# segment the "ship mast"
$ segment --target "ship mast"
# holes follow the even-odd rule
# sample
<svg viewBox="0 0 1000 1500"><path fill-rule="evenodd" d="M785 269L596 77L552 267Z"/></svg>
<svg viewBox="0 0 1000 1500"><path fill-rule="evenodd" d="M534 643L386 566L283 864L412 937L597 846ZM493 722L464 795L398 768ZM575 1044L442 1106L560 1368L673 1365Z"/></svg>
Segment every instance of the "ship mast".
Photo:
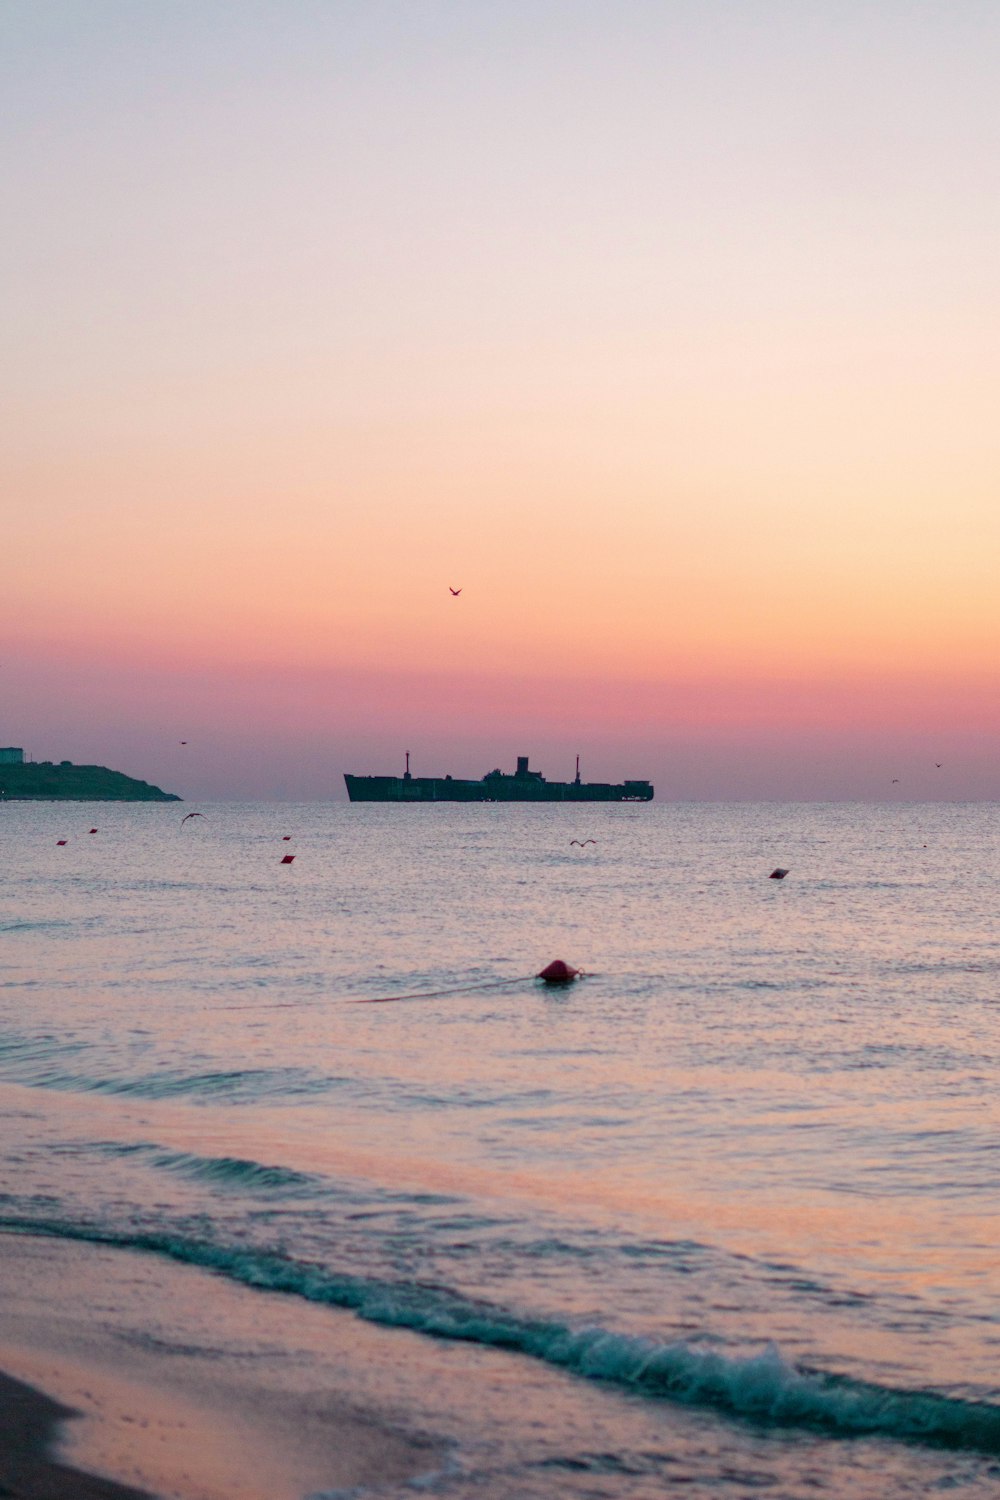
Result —
<svg viewBox="0 0 1000 1500"><path fill-rule="evenodd" d="M575 784L580 785L580 758L578 754L576 757L576 765Z"/></svg>

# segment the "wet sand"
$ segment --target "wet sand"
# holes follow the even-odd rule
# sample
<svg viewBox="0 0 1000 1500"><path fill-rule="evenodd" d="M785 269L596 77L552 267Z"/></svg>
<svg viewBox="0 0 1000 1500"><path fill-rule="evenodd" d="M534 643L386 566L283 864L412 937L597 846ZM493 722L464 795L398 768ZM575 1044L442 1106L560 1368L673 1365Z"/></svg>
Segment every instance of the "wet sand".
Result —
<svg viewBox="0 0 1000 1500"><path fill-rule="evenodd" d="M308 1494L401 1483L441 1469L445 1446L360 1394L355 1399L339 1373L366 1363L357 1341L369 1333L348 1315L232 1286L193 1268L98 1246L0 1233L0 1388L0 1495L23 1500L135 1500L142 1495L176 1500L297 1500Z"/></svg>
<svg viewBox="0 0 1000 1500"><path fill-rule="evenodd" d="M143 1492L100 1477L89 1475L49 1457L61 1424L75 1413L27 1385L0 1373L0 1495L16 1500L144 1500Z"/></svg>

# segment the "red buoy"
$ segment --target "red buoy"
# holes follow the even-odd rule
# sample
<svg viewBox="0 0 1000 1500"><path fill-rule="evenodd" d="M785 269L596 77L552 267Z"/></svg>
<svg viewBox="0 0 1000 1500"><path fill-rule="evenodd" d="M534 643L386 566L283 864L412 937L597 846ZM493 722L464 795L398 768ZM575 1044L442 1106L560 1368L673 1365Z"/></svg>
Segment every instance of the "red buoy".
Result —
<svg viewBox="0 0 1000 1500"><path fill-rule="evenodd" d="M283 841L290 841L292 836L283 836Z"/></svg>
<svg viewBox="0 0 1000 1500"><path fill-rule="evenodd" d="M775 880L783 880L788 874L790 870L780 867L776 867L771 873L768 878Z"/></svg>
<svg viewBox="0 0 1000 1500"><path fill-rule="evenodd" d="M94 834L99 830L95 827L92 827L88 830L90 834Z"/></svg>
<svg viewBox="0 0 1000 1500"><path fill-rule="evenodd" d="M291 854L287 854L282 857L281 864L291 864L294 860L295 856Z"/></svg>
<svg viewBox="0 0 1000 1500"><path fill-rule="evenodd" d="M580 971L574 968L561 959L556 959L550 963L536 976L548 984L563 984L571 982L580 975Z"/></svg>
<svg viewBox="0 0 1000 1500"><path fill-rule="evenodd" d="M57 840L57 846L65 846L69 842L65 839Z"/></svg>

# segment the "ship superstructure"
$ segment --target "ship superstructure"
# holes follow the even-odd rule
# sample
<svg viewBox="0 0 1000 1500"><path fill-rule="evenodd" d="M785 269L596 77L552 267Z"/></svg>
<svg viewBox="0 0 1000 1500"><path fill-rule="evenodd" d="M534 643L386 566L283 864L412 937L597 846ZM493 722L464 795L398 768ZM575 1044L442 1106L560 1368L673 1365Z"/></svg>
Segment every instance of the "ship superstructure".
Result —
<svg viewBox="0 0 1000 1500"><path fill-rule="evenodd" d="M540 772L529 769L529 756L518 756L516 770L511 774L495 768L478 780L444 777L414 777L409 769L410 754L406 751L406 768L402 776L344 775L350 801L399 802L507 802L565 801L570 802L615 801L642 802L653 800L654 789L648 780L627 780L620 784L581 782L578 756L575 780L571 782L548 782Z"/></svg>

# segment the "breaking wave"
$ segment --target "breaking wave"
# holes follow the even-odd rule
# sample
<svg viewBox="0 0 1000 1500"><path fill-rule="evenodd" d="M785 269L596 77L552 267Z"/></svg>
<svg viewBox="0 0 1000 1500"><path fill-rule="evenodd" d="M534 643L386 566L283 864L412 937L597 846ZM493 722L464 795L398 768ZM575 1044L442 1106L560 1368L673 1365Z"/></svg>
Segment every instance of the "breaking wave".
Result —
<svg viewBox="0 0 1000 1500"><path fill-rule="evenodd" d="M464 1297L442 1286L377 1280L345 1275L273 1252L232 1247L163 1232L130 1234L88 1225L6 1217L0 1220L1 1228L154 1253L203 1268L247 1286L348 1310L373 1323L406 1328L440 1338L466 1341L527 1356L586 1379L603 1381L648 1397L711 1408L732 1416L844 1438L875 1437L994 1455L1000 1454L1000 1406L925 1391L893 1388L790 1364L773 1343L751 1356L736 1356L697 1339L663 1343L597 1327L573 1328L559 1321L525 1317L495 1304ZM239 1172L259 1165L217 1159L218 1170Z"/></svg>
<svg viewBox="0 0 1000 1500"><path fill-rule="evenodd" d="M313 1175L274 1165L265 1164L249 1159L230 1157L203 1157L190 1153L168 1151L145 1147L150 1165L215 1185L253 1192L308 1192L320 1187L320 1180Z"/></svg>
<svg viewBox="0 0 1000 1500"><path fill-rule="evenodd" d="M235 1104L258 1102L264 1096L294 1097L324 1093L338 1086L343 1080L313 1074L302 1068L221 1070L191 1074L166 1070L142 1076L95 1076L37 1064L25 1053L26 1064L4 1070L13 1081L36 1087L73 1092L156 1099L188 1097ZM14 1056L14 1048L6 1048L5 1053Z"/></svg>

